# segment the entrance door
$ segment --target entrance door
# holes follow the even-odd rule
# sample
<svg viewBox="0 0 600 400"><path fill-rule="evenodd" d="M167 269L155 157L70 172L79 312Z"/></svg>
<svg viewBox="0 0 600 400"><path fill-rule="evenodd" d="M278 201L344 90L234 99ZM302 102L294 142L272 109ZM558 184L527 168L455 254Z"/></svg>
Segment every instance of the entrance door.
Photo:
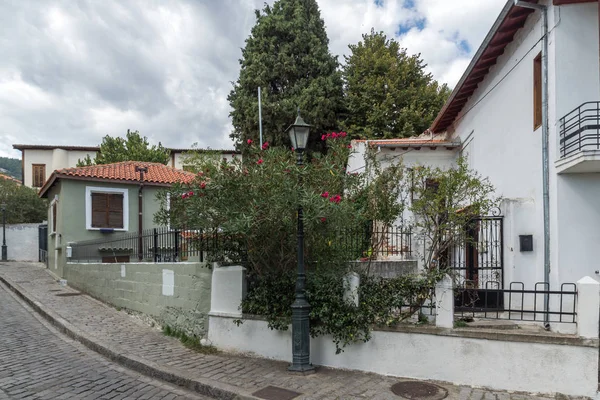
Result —
<svg viewBox="0 0 600 400"><path fill-rule="evenodd" d="M450 269L454 271L455 279L458 283L456 293L455 305L459 309L503 309L503 217L499 215L492 215L474 218L465 226L465 235L464 242L457 245L450 253Z"/></svg>

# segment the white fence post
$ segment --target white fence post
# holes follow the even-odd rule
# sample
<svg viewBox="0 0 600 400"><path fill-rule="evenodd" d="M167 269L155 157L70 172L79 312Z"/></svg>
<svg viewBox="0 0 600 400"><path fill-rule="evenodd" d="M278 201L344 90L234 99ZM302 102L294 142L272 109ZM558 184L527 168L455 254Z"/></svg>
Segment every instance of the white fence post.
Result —
<svg viewBox="0 0 600 400"><path fill-rule="evenodd" d="M212 276L211 295L211 314L241 317L242 313L240 309L240 305L246 294L246 282L245 275L246 269L240 266L232 266L228 267L214 267Z"/></svg>
<svg viewBox="0 0 600 400"><path fill-rule="evenodd" d="M357 308L359 305L359 298L358 291L360 283L360 278L358 274L353 272L344 276L343 280L344 286L344 301L350 304L354 304Z"/></svg>
<svg viewBox="0 0 600 400"><path fill-rule="evenodd" d="M598 339L599 335L599 320L600 298L600 284L594 279L588 276L585 276L577 282L577 335L584 338Z"/></svg>
<svg viewBox="0 0 600 400"><path fill-rule="evenodd" d="M436 324L437 327L446 328L453 328L454 324L454 296L452 279L446 274L443 279L436 284L435 291Z"/></svg>

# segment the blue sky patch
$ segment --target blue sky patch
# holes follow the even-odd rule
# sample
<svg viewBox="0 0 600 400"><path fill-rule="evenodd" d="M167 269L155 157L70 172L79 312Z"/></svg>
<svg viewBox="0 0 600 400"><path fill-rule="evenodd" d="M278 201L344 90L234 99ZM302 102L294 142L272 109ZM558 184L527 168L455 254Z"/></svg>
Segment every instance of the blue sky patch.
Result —
<svg viewBox="0 0 600 400"><path fill-rule="evenodd" d="M383 7L384 5L384 0L374 0L375 5L378 7Z"/></svg>
<svg viewBox="0 0 600 400"><path fill-rule="evenodd" d="M403 8L406 8L411 9L415 8L415 5L414 0L404 0Z"/></svg>
<svg viewBox="0 0 600 400"><path fill-rule="evenodd" d="M458 42L458 46L463 53L469 54L471 51L471 47L468 42L469 41L464 40L460 40L462 41Z"/></svg>
<svg viewBox="0 0 600 400"><path fill-rule="evenodd" d="M426 18L420 18L418 19L409 21L406 23L399 24L398 28L395 32L396 36L401 36L405 34L411 30L411 29L416 27L419 31L422 31L425 27L426 22Z"/></svg>

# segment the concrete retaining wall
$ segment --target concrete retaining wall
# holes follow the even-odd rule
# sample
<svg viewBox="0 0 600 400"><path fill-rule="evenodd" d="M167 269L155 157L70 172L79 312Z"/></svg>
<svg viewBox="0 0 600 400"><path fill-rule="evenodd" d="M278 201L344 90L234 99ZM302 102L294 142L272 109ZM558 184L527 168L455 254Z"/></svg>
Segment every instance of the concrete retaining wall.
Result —
<svg viewBox="0 0 600 400"><path fill-rule="evenodd" d="M32 224L18 224L6 225L6 233L7 255L9 260L24 261L33 261L37 262L39 259L39 250L38 231L39 223L34 223Z"/></svg>
<svg viewBox="0 0 600 400"><path fill-rule="evenodd" d="M392 376L443 381L458 384L504 390L546 393L560 393L579 396L595 396L597 387L598 365L598 350L596 342L581 340L579 345L561 344L559 339L551 340L536 339L533 335L513 334L504 334L496 332L471 332L480 338L467 337L468 331L461 334L460 330L428 328L413 332L408 326L404 332L374 331L370 342L350 345L340 354L335 355L335 346L330 336L311 338L311 362L316 365L358 370ZM292 354L291 330L283 332L269 329L267 322L260 320L246 320L239 326L233 323L235 316L224 316L211 313L209 338L218 349L254 354L263 357L290 362Z"/></svg>
<svg viewBox="0 0 600 400"><path fill-rule="evenodd" d="M64 270L64 276L69 285L112 305L140 312L150 316L162 323L203 338L208 328L207 314L210 310L211 286L212 269L200 263L133 263L123 264L93 263L67 263Z"/></svg>

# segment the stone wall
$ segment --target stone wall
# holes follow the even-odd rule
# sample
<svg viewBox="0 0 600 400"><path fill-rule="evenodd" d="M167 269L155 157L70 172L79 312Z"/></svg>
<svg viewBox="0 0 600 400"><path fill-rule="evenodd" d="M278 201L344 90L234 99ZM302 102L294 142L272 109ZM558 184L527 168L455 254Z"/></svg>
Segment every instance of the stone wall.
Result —
<svg viewBox="0 0 600 400"><path fill-rule="evenodd" d="M16 224L6 225L6 234L7 254L8 260L25 261L33 261L37 262L39 259L39 250L38 231L39 223L34 223L32 224Z"/></svg>
<svg viewBox="0 0 600 400"><path fill-rule="evenodd" d="M133 263L123 264L95 263L67 263L64 270L64 278L68 281L68 285L91 295L109 304L143 313L152 317L161 323L182 330L191 335L202 337L206 334L208 327L207 315L210 309L212 269L201 263L185 263Z"/></svg>

